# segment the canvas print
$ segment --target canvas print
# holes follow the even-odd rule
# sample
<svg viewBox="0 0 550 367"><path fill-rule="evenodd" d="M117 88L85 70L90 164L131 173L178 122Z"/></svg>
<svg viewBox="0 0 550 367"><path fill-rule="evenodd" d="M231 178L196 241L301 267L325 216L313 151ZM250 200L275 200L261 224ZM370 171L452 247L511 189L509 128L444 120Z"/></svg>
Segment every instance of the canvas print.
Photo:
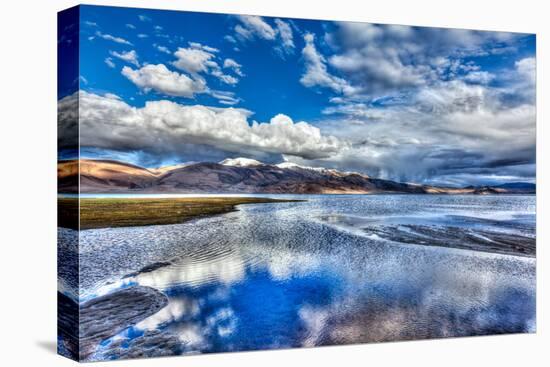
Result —
<svg viewBox="0 0 550 367"><path fill-rule="evenodd" d="M535 96L536 50L534 34L221 14L80 5L58 13L58 352L79 361L92 361L486 335L535 332L536 256L536 100Z"/></svg>

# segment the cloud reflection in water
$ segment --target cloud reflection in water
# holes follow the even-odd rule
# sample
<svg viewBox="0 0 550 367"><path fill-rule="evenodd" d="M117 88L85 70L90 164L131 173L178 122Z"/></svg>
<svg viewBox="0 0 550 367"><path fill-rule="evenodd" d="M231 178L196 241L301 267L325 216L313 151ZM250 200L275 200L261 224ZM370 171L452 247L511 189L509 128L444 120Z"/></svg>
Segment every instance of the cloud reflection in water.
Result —
<svg viewBox="0 0 550 367"><path fill-rule="evenodd" d="M360 235L360 229L342 230L337 223L326 223L316 218L339 209L341 214L376 213L376 206L385 204L362 203L368 210L351 206L347 198L337 198L328 203L313 200L301 206L289 204L242 206L238 212L165 229L177 235L169 245L180 243L178 253L161 266L139 271L124 281L157 288L169 297L169 303L164 309L103 343L97 352L103 356L120 357L264 349L502 333L533 332L535 327L535 258L523 257L405 244ZM465 198L483 206L485 216L502 205L483 198ZM128 234L139 237L148 233L141 241L154 234L153 230L136 228L132 231L112 230L113 235ZM508 207L523 213L525 203L509 197ZM382 208L402 213L403 199L398 198L396 208ZM464 205L457 205L458 198L450 198L450 208L456 205L464 216ZM442 205L441 198L426 198L426 204Z"/></svg>

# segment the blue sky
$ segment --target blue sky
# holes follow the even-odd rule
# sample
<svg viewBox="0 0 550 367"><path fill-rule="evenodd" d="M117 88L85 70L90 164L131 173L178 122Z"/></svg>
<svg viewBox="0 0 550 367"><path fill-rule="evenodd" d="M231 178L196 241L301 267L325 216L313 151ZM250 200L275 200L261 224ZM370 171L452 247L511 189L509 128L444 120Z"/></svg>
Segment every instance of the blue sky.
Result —
<svg viewBox="0 0 550 367"><path fill-rule="evenodd" d="M175 60L173 53L180 47L189 47L189 42L194 42L220 50L214 53L220 63L229 57L243 66L242 71L246 76L240 77L229 70L227 74L239 78L237 85L227 84L210 75L204 75L210 88L235 93L242 101L238 105L254 111L254 118L264 122L284 110L297 119L311 120L319 117L319 107L329 104L326 95L303 87L299 82L302 73L300 50L304 44L297 37L292 41L297 43L291 53L279 51L277 41L258 39L236 43L226 40L225 36L236 37L231 29L240 23L236 17L214 14L170 11L145 11L141 9L84 7L82 15L81 74L88 82L80 88L90 91L115 93L133 105L142 106L147 100L167 98L161 93L141 93L133 83L120 76L120 68L128 64L108 53L112 51L121 53L136 50L140 63L163 64L176 71L170 64ZM194 99L175 97L170 98L182 104L203 104L225 107L209 94L197 94ZM296 20L304 29L322 34L323 30L329 23ZM123 38L134 45L122 44L103 39L95 34L99 32ZM106 65L98 65L98 55L110 57L117 67L111 68ZM157 46L164 47L171 53L160 51ZM140 20L140 15L148 16L146 20ZM95 37L91 42L88 37Z"/></svg>
<svg viewBox="0 0 550 367"><path fill-rule="evenodd" d="M245 16L107 7L81 6L79 38L80 66L80 94L76 95L74 83L60 81L59 100L80 99L80 132L82 157L118 159L146 166L155 166L194 161L216 161L229 157L247 157L275 163L286 160L309 166L320 166L367 173L373 176L398 180L453 185L480 184L535 180L535 35L523 34ZM60 39L60 49L69 49L69 43ZM74 29L69 26L64 34L68 40Z"/></svg>

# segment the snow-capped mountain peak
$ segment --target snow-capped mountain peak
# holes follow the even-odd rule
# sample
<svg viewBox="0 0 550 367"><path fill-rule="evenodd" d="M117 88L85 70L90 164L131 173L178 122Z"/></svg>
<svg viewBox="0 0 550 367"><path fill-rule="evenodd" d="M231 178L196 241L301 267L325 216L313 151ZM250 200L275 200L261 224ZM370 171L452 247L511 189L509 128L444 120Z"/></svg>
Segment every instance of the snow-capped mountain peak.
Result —
<svg viewBox="0 0 550 367"><path fill-rule="evenodd" d="M367 178L369 176L353 172L341 172L337 170L322 167L318 167L304 166L288 161L284 161L280 163L276 164L269 164L267 165L259 161L253 159L240 157L238 158L228 158L223 160L218 163L225 166L240 167L272 166L280 169L297 170L303 170L317 172L321 174L329 175L342 176L347 176L353 174L361 176Z"/></svg>
<svg viewBox="0 0 550 367"><path fill-rule="evenodd" d="M253 159L245 158L239 157L241 158L229 158L222 160L224 161L219 162L221 165L239 167L245 167L263 165L263 163Z"/></svg>
<svg viewBox="0 0 550 367"><path fill-rule="evenodd" d="M285 161L275 165L277 167L283 169L298 169L314 171L325 174L329 174L341 176L358 175L368 179L367 175L355 172L338 171L338 170L321 167L303 166L289 161Z"/></svg>
<svg viewBox="0 0 550 367"><path fill-rule="evenodd" d="M279 168L286 169L298 169L309 170L319 172L337 172L337 171L324 168L325 167L317 167L303 166L292 162L286 161L280 163L275 165Z"/></svg>
<svg viewBox="0 0 550 367"><path fill-rule="evenodd" d="M285 161L280 163L279 163L275 165L276 167L285 169L288 168L304 168L298 165L298 164L287 161Z"/></svg>

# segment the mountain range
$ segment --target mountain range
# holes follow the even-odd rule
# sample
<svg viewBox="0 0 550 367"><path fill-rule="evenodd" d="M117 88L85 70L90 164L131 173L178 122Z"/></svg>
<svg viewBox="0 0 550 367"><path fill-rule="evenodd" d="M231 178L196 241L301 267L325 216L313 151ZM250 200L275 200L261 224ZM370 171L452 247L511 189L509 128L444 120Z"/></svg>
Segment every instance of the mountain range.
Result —
<svg viewBox="0 0 550 367"><path fill-rule="evenodd" d="M388 193L411 194L534 194L537 186L530 183L517 182L494 186L471 186L460 188L403 183L370 177L364 174L353 172L343 172L332 169L302 166L288 162L277 164L267 164L251 159L243 158L227 159L217 163L208 162L190 163L152 169L117 161L84 159L76 160L66 160L58 162L58 181L59 193L78 193L78 174L80 170L80 193L87 193L223 193L244 194L259 193L286 194L373 194Z"/></svg>

